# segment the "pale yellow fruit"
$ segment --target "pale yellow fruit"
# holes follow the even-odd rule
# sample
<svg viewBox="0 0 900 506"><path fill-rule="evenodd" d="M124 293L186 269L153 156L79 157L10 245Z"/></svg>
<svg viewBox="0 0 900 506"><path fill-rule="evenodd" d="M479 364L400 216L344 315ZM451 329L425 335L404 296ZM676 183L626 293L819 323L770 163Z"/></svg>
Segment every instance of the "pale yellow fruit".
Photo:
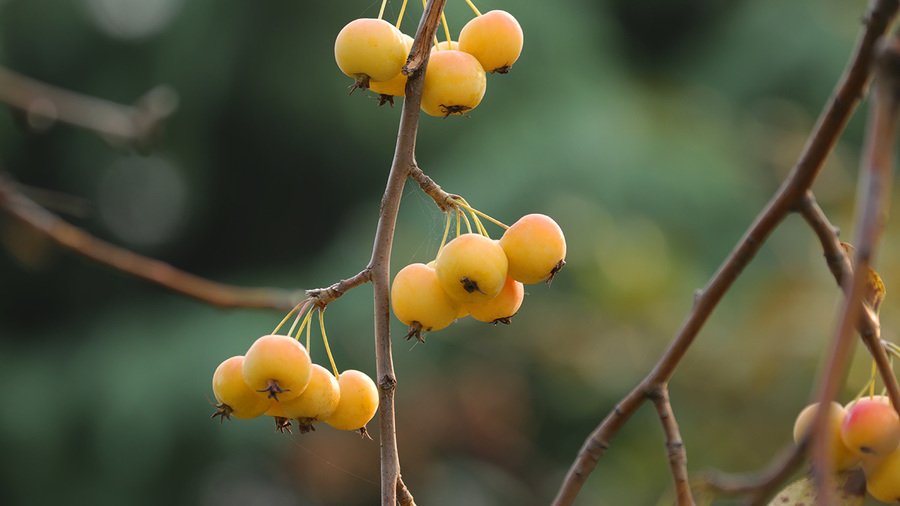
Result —
<svg viewBox="0 0 900 506"><path fill-rule="evenodd" d="M335 412L324 421L333 427L343 430L355 430L362 429L374 416L377 411L379 403L378 390L373 380L366 374L356 370L348 370L341 373L338 378L340 390L340 399Z"/></svg>
<svg viewBox="0 0 900 506"><path fill-rule="evenodd" d="M458 236L446 244L440 252L436 261L436 273L444 290L455 300L466 303L482 302L492 299L498 295L506 282L508 261L505 253L497 242L479 234L467 233Z"/></svg>
<svg viewBox="0 0 900 506"><path fill-rule="evenodd" d="M388 81L399 74L407 58L408 50L402 34L395 26L381 19L361 18L352 21L342 28L335 41L335 59L341 71L361 83L363 88L368 87L369 81Z"/></svg>
<svg viewBox="0 0 900 506"><path fill-rule="evenodd" d="M309 383L303 393L297 398L280 403L288 418L297 419L301 425L308 425L325 420L333 414L337 407L340 399L340 387L336 378L325 368L317 364L312 364L312 375Z"/></svg>
<svg viewBox="0 0 900 506"><path fill-rule="evenodd" d="M486 90L486 77L480 63L471 54L453 50L439 50L431 53L423 85L421 107L423 111L432 116L462 115L473 109L481 102Z"/></svg>

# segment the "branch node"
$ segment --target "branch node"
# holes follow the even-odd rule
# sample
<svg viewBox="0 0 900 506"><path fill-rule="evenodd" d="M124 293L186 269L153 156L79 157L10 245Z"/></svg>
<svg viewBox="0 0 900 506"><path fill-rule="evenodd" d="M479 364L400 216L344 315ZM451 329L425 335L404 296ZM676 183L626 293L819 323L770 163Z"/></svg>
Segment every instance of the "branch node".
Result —
<svg viewBox="0 0 900 506"><path fill-rule="evenodd" d="M396 378L392 375L385 375L379 380L379 385L384 392L388 393L393 392L395 388L397 383Z"/></svg>

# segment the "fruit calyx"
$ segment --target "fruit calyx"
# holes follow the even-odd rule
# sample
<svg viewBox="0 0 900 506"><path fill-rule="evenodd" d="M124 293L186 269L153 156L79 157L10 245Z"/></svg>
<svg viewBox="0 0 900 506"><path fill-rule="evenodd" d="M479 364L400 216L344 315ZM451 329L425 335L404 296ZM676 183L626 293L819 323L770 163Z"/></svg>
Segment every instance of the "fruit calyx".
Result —
<svg viewBox="0 0 900 506"><path fill-rule="evenodd" d="M545 282L549 286L555 277L561 270L566 264L565 260L560 260L553 268Z"/></svg>
<svg viewBox="0 0 900 506"><path fill-rule="evenodd" d="M408 342L411 338L416 337L417 341L424 344L425 342L424 338L421 335L421 331L425 330L420 322L414 320L409 326L409 331L404 337Z"/></svg>
<svg viewBox="0 0 900 506"><path fill-rule="evenodd" d="M218 404L214 403L210 401L210 403L217 408L210 418L220 417L220 424L224 423L225 419L231 420L231 414L234 410L229 405L223 402Z"/></svg>
<svg viewBox="0 0 900 506"><path fill-rule="evenodd" d="M460 283L462 283L464 289L470 294L476 292L487 295L486 293L479 288L477 281L476 281L464 276L460 279Z"/></svg>
<svg viewBox="0 0 900 506"><path fill-rule="evenodd" d="M290 391L290 389L283 389L278 385L278 381L273 379L269 379L267 383L267 387L256 391L261 392L268 392L267 397L274 399L278 401L277 394Z"/></svg>

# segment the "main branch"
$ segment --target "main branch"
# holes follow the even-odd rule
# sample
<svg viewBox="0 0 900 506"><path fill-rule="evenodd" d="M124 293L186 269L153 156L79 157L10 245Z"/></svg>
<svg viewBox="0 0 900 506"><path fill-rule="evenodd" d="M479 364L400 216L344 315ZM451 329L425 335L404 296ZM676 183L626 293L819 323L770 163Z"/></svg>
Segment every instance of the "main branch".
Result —
<svg viewBox="0 0 900 506"><path fill-rule="evenodd" d="M430 47L446 0L429 0L419 24L412 50L404 72L409 72L394 157L385 192L382 199L372 256L369 266L374 293L374 317L376 366L377 382L380 388L380 410L381 476L382 506L395 506L398 497L397 492L400 481L400 469L395 427L394 390L397 382L394 371L390 338L390 258L396 220L405 182L415 164L415 147L425 69L430 51ZM399 487L404 504L413 505L412 496L405 487Z"/></svg>

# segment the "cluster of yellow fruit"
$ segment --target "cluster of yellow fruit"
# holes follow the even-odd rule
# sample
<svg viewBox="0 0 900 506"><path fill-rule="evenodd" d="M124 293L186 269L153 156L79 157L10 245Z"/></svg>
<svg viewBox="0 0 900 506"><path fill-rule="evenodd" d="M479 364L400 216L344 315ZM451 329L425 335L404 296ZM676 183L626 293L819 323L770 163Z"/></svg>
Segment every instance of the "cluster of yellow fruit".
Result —
<svg viewBox="0 0 900 506"><path fill-rule="evenodd" d="M506 11L493 10L478 15L467 23L460 32L458 41L446 41L432 47L423 85L421 109L431 116L463 115L480 104L486 90L486 73L507 73L520 54L523 46L523 32L517 20ZM357 81L351 88L369 89L381 95L381 103L405 96L407 76L401 71L412 48L413 38L401 32L399 28L380 18L360 18L349 23L338 34L335 44L335 58L340 70Z"/></svg>
<svg viewBox="0 0 900 506"><path fill-rule="evenodd" d="M827 437L831 448L833 470L838 471L861 467L865 473L867 492L878 500L888 503L900 503L900 417L886 396L873 395L861 398L844 406L836 402L831 403L827 414L829 431ZM798 444L810 429L819 406L816 402L802 410L795 421L794 438Z"/></svg>
<svg viewBox="0 0 900 506"><path fill-rule="evenodd" d="M391 287L391 301L394 314L402 322L410 327L409 337L416 337L421 340L420 332L443 329L457 319L469 315L480 321L509 323L511 317L520 309L524 296L524 285L552 279L565 263L566 243L562 230L552 218L542 214L530 214L521 218L506 230L499 240L493 240L481 234L469 233L459 235L441 248L435 260L427 264L415 263L406 266L396 274Z"/></svg>
<svg viewBox="0 0 900 506"><path fill-rule="evenodd" d="M306 348L297 339L284 335L266 335L257 339L244 354L228 358L219 365L213 374L212 385L217 404L213 417L249 419L264 415L273 416L278 430L290 430L291 420L296 420L301 433L314 429L313 424L323 422L342 430L358 430L365 433L365 425L371 420L378 408L378 392L374 381L366 374L356 370L347 370L336 377L324 367L312 363Z"/></svg>

